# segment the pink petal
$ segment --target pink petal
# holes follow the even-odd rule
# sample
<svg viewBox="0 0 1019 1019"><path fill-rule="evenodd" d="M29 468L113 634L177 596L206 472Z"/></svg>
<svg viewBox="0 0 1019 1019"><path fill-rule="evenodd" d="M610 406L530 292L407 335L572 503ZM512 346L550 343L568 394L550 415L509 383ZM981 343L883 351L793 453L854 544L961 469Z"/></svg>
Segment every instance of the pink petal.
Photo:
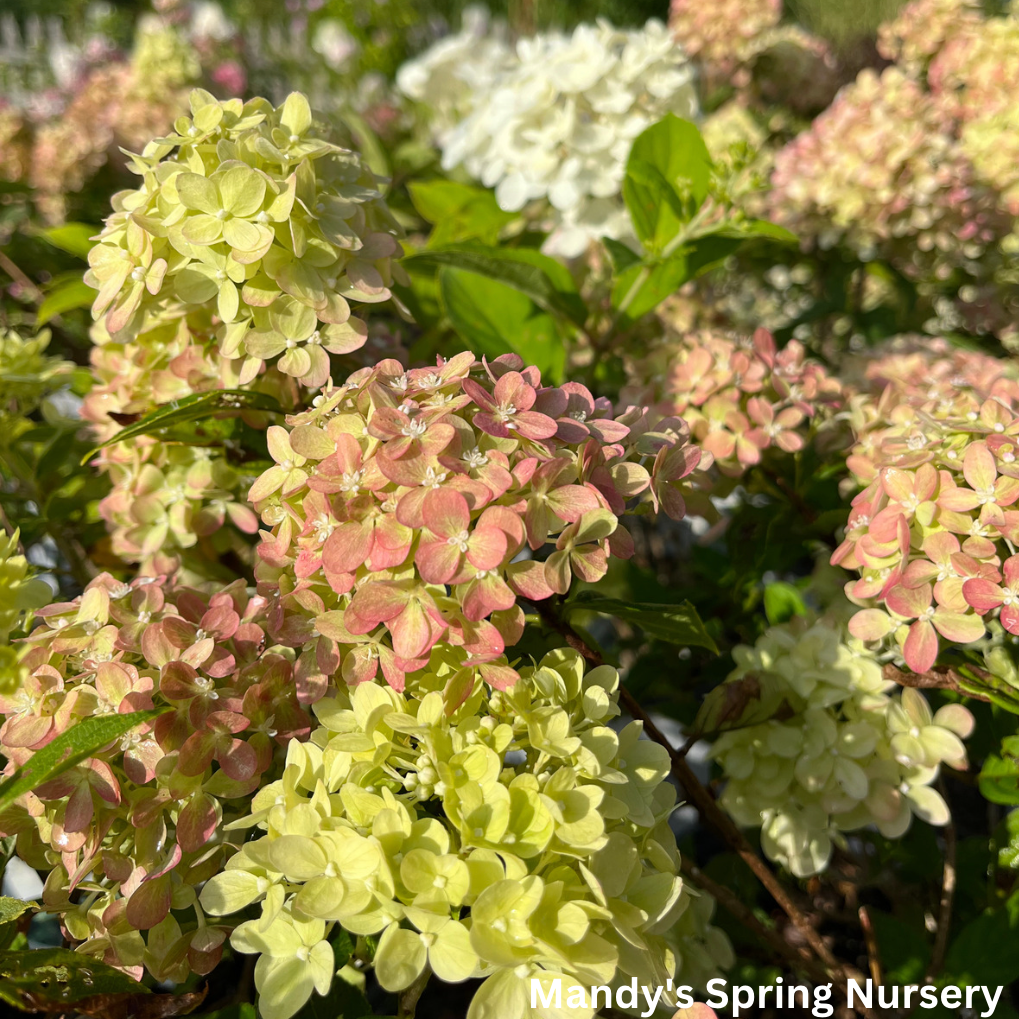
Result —
<svg viewBox="0 0 1019 1019"><path fill-rule="evenodd" d="M450 545L447 540L441 538L435 541L424 541L420 544L415 559L420 575L427 583L446 584L455 576L460 566L462 555L458 545Z"/></svg>
<svg viewBox="0 0 1019 1019"><path fill-rule="evenodd" d="M982 615L990 611L1002 603L1003 595L1002 589L997 585L987 580L981 579L972 579L965 581L963 587L963 595L969 605Z"/></svg>
<svg viewBox="0 0 1019 1019"><path fill-rule="evenodd" d="M963 473L966 480L972 489L977 490L993 488L997 473L993 455L985 444L977 442L970 445L964 458Z"/></svg>
<svg viewBox="0 0 1019 1019"><path fill-rule="evenodd" d="M913 623L909 630L903 649L905 660L910 669L918 673L927 672L933 665L938 655L938 641L936 632L930 622L924 620Z"/></svg>
<svg viewBox="0 0 1019 1019"><path fill-rule="evenodd" d="M452 538L467 530L470 522L470 511L466 500L460 493L450 489L439 488L428 491L424 501L424 514L426 526L435 534L443 538Z"/></svg>
<svg viewBox="0 0 1019 1019"><path fill-rule="evenodd" d="M932 597L932 588L928 583L919 587L911 588L900 584L888 592L885 600L889 609L896 614L904 618L915 618L919 616L930 606Z"/></svg>

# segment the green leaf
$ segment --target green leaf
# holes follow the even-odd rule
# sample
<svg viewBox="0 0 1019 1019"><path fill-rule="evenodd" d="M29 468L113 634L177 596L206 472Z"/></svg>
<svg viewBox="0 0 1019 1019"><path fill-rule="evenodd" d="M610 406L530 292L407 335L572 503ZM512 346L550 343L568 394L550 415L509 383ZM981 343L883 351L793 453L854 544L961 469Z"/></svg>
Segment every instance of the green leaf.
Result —
<svg viewBox="0 0 1019 1019"><path fill-rule="evenodd" d="M100 232L101 228L78 222L70 222L56 227L40 230L38 235L54 247L85 260L94 244L92 238Z"/></svg>
<svg viewBox="0 0 1019 1019"><path fill-rule="evenodd" d="M662 251L700 207L708 194L711 172L711 157L695 124L669 113L665 118L645 130L634 142L629 155L623 186L623 195L638 237L647 249L654 252Z"/></svg>
<svg viewBox="0 0 1019 1019"><path fill-rule="evenodd" d="M984 798L991 802L1006 805L1019 804L1019 765L1013 760L992 754L986 758L979 776L979 789Z"/></svg>
<svg viewBox="0 0 1019 1019"><path fill-rule="evenodd" d="M763 599L765 612L770 625L778 625L786 622L795 616L807 616L808 610L800 591L793 585L785 582L774 582L766 586Z"/></svg>
<svg viewBox="0 0 1019 1019"><path fill-rule="evenodd" d="M544 313L522 292L488 277L460 269L446 267L439 272L439 290L445 312L457 333L475 352L491 357L514 351L554 381L561 379L565 358L565 348L552 317Z"/></svg>
<svg viewBox="0 0 1019 1019"><path fill-rule="evenodd" d="M592 592L584 591L563 606L567 614L579 611L592 611L612 616L640 627L648 637L683 646L697 646L706 648L717 654L718 650L713 640L707 632L694 606L688 601L676 604L632 603L618 599L600 597Z"/></svg>
<svg viewBox="0 0 1019 1019"><path fill-rule="evenodd" d="M36 1002L45 1003L45 1011L61 1011L55 1005L64 1005L64 1011L73 1012L73 1004L97 995L148 995L150 990L120 971L93 957L61 948L49 948L23 951L0 951L0 1000L20 1009Z"/></svg>
<svg viewBox="0 0 1019 1019"><path fill-rule="evenodd" d="M422 252L404 258L401 264L410 272L425 270L432 271L445 267L468 271L489 278L524 294L540 308L549 313L559 315L582 327L586 319L586 306L578 294L568 271L555 260L530 249L497 249L470 242Z"/></svg>
<svg viewBox="0 0 1019 1019"><path fill-rule="evenodd" d="M641 256L626 244L606 236L602 241L610 256L615 273L619 274L641 262Z"/></svg>
<svg viewBox="0 0 1019 1019"><path fill-rule="evenodd" d="M992 986L1006 985L1019 978L1019 941L1014 920L1005 909L985 912L963 927L950 946L945 960L944 975L950 982L965 985L982 984Z"/></svg>
<svg viewBox="0 0 1019 1019"><path fill-rule="evenodd" d="M255 410L282 413L282 409L276 399L266 394L254 391L236 390L215 390L207 392L194 394L163 404L123 429L85 457L83 463L93 456L99 449L143 435L150 435L164 432L169 428L204 418L216 413L245 410Z"/></svg>
<svg viewBox="0 0 1019 1019"><path fill-rule="evenodd" d="M88 717L83 719L37 752L10 777L0 783L0 813L10 807L18 797L63 773L137 726L152 720L170 709L164 707L134 713Z"/></svg>
<svg viewBox="0 0 1019 1019"><path fill-rule="evenodd" d="M453 181L440 179L430 181L412 182L407 186L416 211L434 227L428 241L428 247L432 249L462 241L477 240L494 245L502 228L518 217L514 213L506 212L499 207L491 190Z"/></svg>
<svg viewBox="0 0 1019 1019"><path fill-rule="evenodd" d="M690 276L685 252L679 252L665 261L649 267L641 263L632 266L620 275L614 283L611 298L612 305L633 321L650 311L679 288Z"/></svg>
<svg viewBox="0 0 1019 1019"><path fill-rule="evenodd" d="M96 298L96 291L78 278L58 284L49 291L38 309L35 326L40 327L55 317L68 311L80 308L90 307Z"/></svg>
<svg viewBox="0 0 1019 1019"><path fill-rule="evenodd" d="M16 920L28 911L37 908L34 903L6 896L0 896L0 925L10 923Z"/></svg>

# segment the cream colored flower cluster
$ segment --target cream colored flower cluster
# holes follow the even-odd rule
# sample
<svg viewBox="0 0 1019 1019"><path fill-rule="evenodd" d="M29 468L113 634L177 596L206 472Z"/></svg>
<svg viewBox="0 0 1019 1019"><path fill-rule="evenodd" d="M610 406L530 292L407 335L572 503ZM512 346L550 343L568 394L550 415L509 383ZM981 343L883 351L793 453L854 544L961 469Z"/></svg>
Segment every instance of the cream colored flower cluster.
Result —
<svg viewBox="0 0 1019 1019"><path fill-rule="evenodd" d="M449 170L461 165L487 187L494 187L500 207L516 212L535 200L548 200L551 231L546 250L569 257L582 255L590 241L604 236L631 240L631 225L619 194L631 143L642 131L670 112L689 118L696 112L693 70L663 24L652 20L641 30L619 31L603 21L578 26L570 35L554 32L521 39L487 84L470 73L471 61L453 77L466 90L470 82L469 114L450 130L439 130L443 166ZM434 89L444 110L457 105L447 97L451 79L444 54L436 52L401 74L405 87L427 99L432 94L431 75L439 82Z"/></svg>
<svg viewBox="0 0 1019 1019"><path fill-rule="evenodd" d="M483 977L468 1012L469 1019L530 1017L530 978L589 986L637 980L653 986L707 980L733 960L729 943L679 875L679 855L668 820L676 805L666 750L642 737L639 722L616 731L618 675L607 665L586 672L579 653L565 649L549 653L508 691L463 681L463 670L439 656L401 692L373 682L344 689L314 705L320 724L309 743L290 743L284 777L255 794L250 817L233 824L261 829L204 888L199 899L206 913L223 917L257 904L262 914L235 927L230 941L237 951L259 955L255 977L264 1019L289 1019L315 992L326 994L336 969L328 936L338 925L356 936L378 936L373 966L382 988L398 992L414 983L427 966L445 983ZM569 1010L570 1019L588 1019L593 1009Z"/></svg>
<svg viewBox="0 0 1019 1019"><path fill-rule="evenodd" d="M728 780L720 802L740 825L761 827L762 847L768 856L802 878L825 870L840 833L875 825L886 838L902 837L915 815L933 825L943 825L949 818L947 805L932 785L942 764L965 768L964 738L973 730L972 716L962 705L950 704L933 713L923 695L910 687L892 695L893 683L884 680L878 662L857 643L847 641L840 627L825 619L807 627L799 621L770 629L753 647L741 646L734 651L737 666L726 684L752 682L761 689L759 711L771 710L772 718L723 733L710 750Z"/></svg>

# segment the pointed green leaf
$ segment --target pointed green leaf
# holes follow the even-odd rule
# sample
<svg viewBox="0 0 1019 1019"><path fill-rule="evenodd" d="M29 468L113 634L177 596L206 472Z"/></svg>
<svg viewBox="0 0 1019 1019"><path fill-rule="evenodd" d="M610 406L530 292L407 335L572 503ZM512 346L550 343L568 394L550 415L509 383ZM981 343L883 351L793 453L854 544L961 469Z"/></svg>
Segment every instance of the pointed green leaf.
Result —
<svg viewBox="0 0 1019 1019"><path fill-rule="evenodd" d="M676 604L644 603L632 603L617 599L600 597L592 592L584 591L563 606L567 614L580 611L595 612L612 616L640 627L647 636L673 644L703 647L717 654L717 646L705 628L694 606L688 601Z"/></svg>
<svg viewBox="0 0 1019 1019"><path fill-rule="evenodd" d="M245 410L254 410L283 413L279 403L271 396L260 392L240 390L215 390L207 392L195 394L163 404L123 429L96 449L91 450L82 462L86 462L102 448L140 436L163 433L169 428L220 413Z"/></svg>
<svg viewBox="0 0 1019 1019"><path fill-rule="evenodd" d="M631 149L623 185L623 195L638 237L649 251L661 251L701 206L708 193L712 165L710 156L697 126L671 113L638 136Z"/></svg>
<svg viewBox="0 0 1019 1019"><path fill-rule="evenodd" d="M83 719L37 752L11 776L0 783L0 814L22 795L65 772L137 726L153 720L170 708L159 708L135 713L87 717Z"/></svg>

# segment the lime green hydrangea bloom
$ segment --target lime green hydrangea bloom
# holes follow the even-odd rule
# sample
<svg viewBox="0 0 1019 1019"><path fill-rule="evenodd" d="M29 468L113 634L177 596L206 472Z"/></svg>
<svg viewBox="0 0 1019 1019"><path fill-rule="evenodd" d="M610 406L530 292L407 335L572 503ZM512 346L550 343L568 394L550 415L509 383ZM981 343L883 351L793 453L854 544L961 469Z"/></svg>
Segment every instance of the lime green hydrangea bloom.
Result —
<svg viewBox="0 0 1019 1019"><path fill-rule="evenodd" d="M0 425L8 434L15 425L14 419L27 416L37 409L45 397L66 383L74 367L70 362L44 355L50 339L50 331L44 330L32 339L25 339L12 330L0 333Z"/></svg>
<svg viewBox="0 0 1019 1019"><path fill-rule="evenodd" d="M886 838L902 837L915 815L932 825L943 825L950 819L946 802L931 786L942 763L965 768L966 751L962 741L973 729L973 718L964 706L950 703L933 713L922 693L908 687L893 695L894 682L884 680L878 660L858 641L846 638L842 627L825 618L807 626L802 619L770 629L754 646L735 649L737 667L726 681L729 686L751 679L759 695L736 728L722 734L710 750L728 780L720 802L740 825L760 826L764 853L802 878L825 869L840 833L874 824Z"/></svg>
<svg viewBox="0 0 1019 1019"><path fill-rule="evenodd" d="M113 336L136 333L147 315L166 313L182 316L202 307L213 310L220 356L241 360L240 385L252 381L267 359L279 357L279 370L315 388L329 378L329 353L349 353L365 343L365 322L351 314L351 302L369 304L388 300L399 249L398 228L381 195L376 178L356 154L319 135L306 97L295 92L276 110L265 99L219 101L202 89L191 92L191 117L178 118L173 135L151 141L131 162L143 179L141 187L114 195L112 213L90 254L86 281L99 291L92 310Z"/></svg>
<svg viewBox="0 0 1019 1019"><path fill-rule="evenodd" d="M608 724L617 716L618 674L606 665L586 672L580 654L566 648L547 655L507 691L470 681L438 651L402 692L368 681L315 704L320 724L308 743L290 743L284 777L255 794L251 815L229 827L257 827L265 833L245 845L201 892L201 905L209 915L228 915L260 903L261 916L238 925L231 939L236 950L260 955L255 969L264 1019L289 1019L315 991L325 994L332 976L328 940L335 924L356 936L378 936L374 970L382 987L395 993L413 984L427 967L446 983L484 977L468 1011L469 1019L522 1019L530 1015L529 978L589 986L633 979L651 985L704 983L733 960L725 935L710 926L711 902L684 884L669 818L676 805L666 750L641 737L639 722L617 731ZM572 1010L568 1015L581 1019L592 1012Z"/></svg>

